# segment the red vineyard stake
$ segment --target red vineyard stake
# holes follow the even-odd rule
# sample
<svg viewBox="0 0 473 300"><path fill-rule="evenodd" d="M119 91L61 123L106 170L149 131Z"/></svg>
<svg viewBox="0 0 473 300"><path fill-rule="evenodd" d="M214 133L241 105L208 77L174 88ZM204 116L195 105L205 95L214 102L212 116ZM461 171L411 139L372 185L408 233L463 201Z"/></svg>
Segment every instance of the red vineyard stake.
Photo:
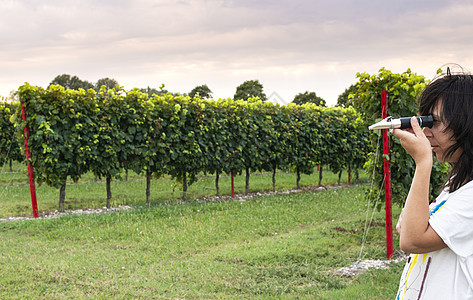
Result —
<svg viewBox="0 0 473 300"><path fill-rule="evenodd" d="M29 131L29 127L26 125L24 129L24 133L25 145L27 163L28 169L28 173L30 188L31 197L32 205L33 217L36 218L39 216L38 213L37 202L35 185L34 174L33 168L30 162L31 156L28 146ZM22 120L26 122L26 111L22 101L21 103L20 101L22 116Z"/></svg>
<svg viewBox="0 0 473 300"><path fill-rule="evenodd" d="M234 196L234 174L235 173L231 172L231 197L233 200Z"/></svg>
<svg viewBox="0 0 473 300"><path fill-rule="evenodd" d="M383 149L384 171L385 200L386 222L386 233L387 255L388 260L393 258L393 243L392 220L392 198L391 187L390 164L389 165L390 157L390 142L388 134L388 129L382 129L383 141ZM383 119L388 117L387 108L388 108L387 95L387 91L381 91L382 117Z"/></svg>

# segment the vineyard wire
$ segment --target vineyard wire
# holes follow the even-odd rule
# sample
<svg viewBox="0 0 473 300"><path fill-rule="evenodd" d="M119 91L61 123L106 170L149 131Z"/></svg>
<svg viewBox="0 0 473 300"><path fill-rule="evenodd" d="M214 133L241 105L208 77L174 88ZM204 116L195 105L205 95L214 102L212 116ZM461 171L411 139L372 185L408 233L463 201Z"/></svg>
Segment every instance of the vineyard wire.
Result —
<svg viewBox="0 0 473 300"><path fill-rule="evenodd" d="M365 221L364 230L360 252L358 258L356 262L356 267L358 267L358 265L362 256L362 254L367 237L374 215L375 210L380 197L381 187L384 182L384 177L379 189L374 206L373 207L373 209L369 223L368 221L368 217L370 206L372 193L371 192L373 189L374 179L376 170L377 162L379 155L379 147L381 134L378 134L378 138L377 143L375 155L374 165L372 175L370 187L370 191L368 199Z"/></svg>

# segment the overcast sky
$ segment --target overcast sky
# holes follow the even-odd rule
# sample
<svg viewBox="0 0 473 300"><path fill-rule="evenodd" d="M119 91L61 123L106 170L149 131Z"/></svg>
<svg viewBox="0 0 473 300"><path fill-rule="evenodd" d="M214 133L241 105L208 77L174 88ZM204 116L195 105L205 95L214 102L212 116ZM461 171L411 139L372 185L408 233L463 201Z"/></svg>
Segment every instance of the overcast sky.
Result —
<svg viewBox="0 0 473 300"><path fill-rule="evenodd" d="M468 0L447 1L433 0L263 0L259 1L241 0L105 0L0 0L0 95L6 96L25 82L35 85L47 87L54 77L61 74L77 75L81 79L93 82L105 77L115 78L126 89L165 86L171 92L189 93L195 86L207 84L213 92L213 98L233 98L237 86L247 80L259 79L268 97L275 91L288 103L299 93L312 90L331 105L336 104L337 96L356 81L356 72L376 73L382 67L400 73L409 69L431 80L437 68L446 63L456 63L473 70L473 2Z"/></svg>

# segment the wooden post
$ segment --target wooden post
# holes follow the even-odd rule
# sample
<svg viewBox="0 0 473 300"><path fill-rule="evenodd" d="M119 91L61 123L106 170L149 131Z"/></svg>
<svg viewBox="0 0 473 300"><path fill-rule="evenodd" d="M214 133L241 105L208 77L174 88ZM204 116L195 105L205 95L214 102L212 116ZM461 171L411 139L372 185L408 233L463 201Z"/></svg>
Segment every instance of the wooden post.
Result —
<svg viewBox="0 0 473 300"><path fill-rule="evenodd" d="M386 233L387 255L388 260L393 258L393 244L392 221L392 198L391 187L390 164L389 165L390 157L390 140L388 134L388 129L382 129L383 141L383 149L384 171L385 200L386 222ZM387 91L381 91L382 117L383 119L388 117L387 108L388 108L387 95Z"/></svg>
<svg viewBox="0 0 473 300"><path fill-rule="evenodd" d="M26 125L24 129L24 136L25 144L26 156L28 171L29 182L30 186L30 190L32 205L33 217L36 218L38 217L38 213L37 202L35 185L34 174L33 168L30 161L31 157L31 154L28 147L29 129L30 128ZM20 101L22 116L23 121L26 121L26 111L22 101L21 103Z"/></svg>

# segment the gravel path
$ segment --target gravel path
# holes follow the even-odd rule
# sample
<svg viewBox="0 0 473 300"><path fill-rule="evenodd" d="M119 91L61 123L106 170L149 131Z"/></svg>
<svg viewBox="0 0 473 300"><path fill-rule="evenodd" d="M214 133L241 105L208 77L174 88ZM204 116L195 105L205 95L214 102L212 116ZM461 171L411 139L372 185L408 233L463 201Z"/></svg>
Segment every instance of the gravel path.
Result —
<svg viewBox="0 0 473 300"><path fill-rule="evenodd" d="M370 269L385 269L389 268L392 263L396 263L408 260L407 259L407 255L406 257L403 253L400 257L390 260L373 260L369 259L356 262L349 266L344 267L332 271L334 274L345 277L354 277L367 271Z"/></svg>
<svg viewBox="0 0 473 300"><path fill-rule="evenodd" d="M123 205L123 206L108 208L105 207L96 209L88 209L70 210L66 210L63 212L56 211L47 213L40 214L37 219L48 219L61 217L67 215L86 215L97 214L110 213L123 210L128 210L133 208L130 206ZM24 217L14 217L0 218L0 222L11 221L26 220L35 219L29 215Z"/></svg>

